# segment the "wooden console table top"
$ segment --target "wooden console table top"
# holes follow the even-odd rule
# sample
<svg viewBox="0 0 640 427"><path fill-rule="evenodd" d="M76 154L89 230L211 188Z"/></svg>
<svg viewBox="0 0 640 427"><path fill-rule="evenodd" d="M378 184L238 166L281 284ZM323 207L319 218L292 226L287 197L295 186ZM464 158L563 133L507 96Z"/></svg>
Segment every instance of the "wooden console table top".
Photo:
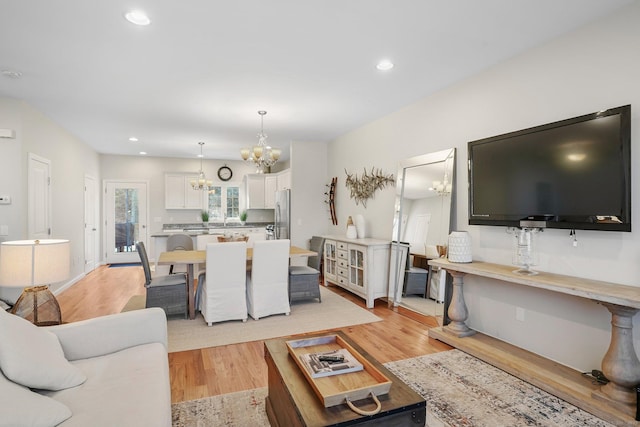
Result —
<svg viewBox="0 0 640 427"><path fill-rule="evenodd" d="M518 267L482 262L460 263L454 263L442 258L429 260L429 265L441 267L447 270L470 274L528 286L590 299L595 301L604 302L640 309L640 288L631 286L544 272L531 276L522 275L513 272Z"/></svg>

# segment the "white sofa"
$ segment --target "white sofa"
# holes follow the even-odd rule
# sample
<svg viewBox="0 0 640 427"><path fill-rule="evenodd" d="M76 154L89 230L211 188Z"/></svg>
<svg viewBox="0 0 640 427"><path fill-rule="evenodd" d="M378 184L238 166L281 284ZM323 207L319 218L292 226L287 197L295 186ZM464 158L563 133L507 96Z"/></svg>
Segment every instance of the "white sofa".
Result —
<svg viewBox="0 0 640 427"><path fill-rule="evenodd" d="M28 403L23 399L16 398L17 403L3 410L16 411L20 409L33 412L40 404L44 405L41 414L50 409L52 418L27 419L26 413L17 422L25 421L23 425L96 426L171 426L171 403L168 362L166 317L164 311L158 308L149 308L34 330L12 318L7 318L5 313L0 314L0 336L13 345L0 348L0 367L5 375L0 375L0 394L15 394L6 387L13 387L16 393L31 393L26 397L40 399L34 403ZM11 353L14 347L16 352L28 349L31 344L22 342L31 334L42 334L47 331L52 332L59 342L63 355L63 363L69 365L59 369L64 375L64 381L72 382L72 386L49 386L43 391L37 382L50 371L59 370L56 366L37 377L23 379L22 367L15 368L17 355ZM29 366L44 363L49 363L49 359L56 359L56 349L43 352L41 348L39 353L46 353L43 360L31 360ZM0 425L13 425L17 418L5 417L5 424L0 419ZM65 418L64 406L72 415L60 422L61 417ZM43 342L49 340L50 334L45 339L25 340ZM28 381L36 381L36 387Z"/></svg>

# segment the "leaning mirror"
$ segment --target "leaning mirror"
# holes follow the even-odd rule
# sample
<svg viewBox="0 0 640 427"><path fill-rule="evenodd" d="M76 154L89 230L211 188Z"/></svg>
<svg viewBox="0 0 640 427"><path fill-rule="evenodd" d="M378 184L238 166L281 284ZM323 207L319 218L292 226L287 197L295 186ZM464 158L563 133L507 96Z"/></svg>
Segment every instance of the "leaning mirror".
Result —
<svg viewBox="0 0 640 427"><path fill-rule="evenodd" d="M410 158L400 162L397 178L396 195L390 263L389 291L388 297L395 307L400 305L426 315L441 317L444 313L445 288L446 276L445 272L430 268L427 260L444 256L452 222L452 206L455 177L455 148L453 148Z"/></svg>

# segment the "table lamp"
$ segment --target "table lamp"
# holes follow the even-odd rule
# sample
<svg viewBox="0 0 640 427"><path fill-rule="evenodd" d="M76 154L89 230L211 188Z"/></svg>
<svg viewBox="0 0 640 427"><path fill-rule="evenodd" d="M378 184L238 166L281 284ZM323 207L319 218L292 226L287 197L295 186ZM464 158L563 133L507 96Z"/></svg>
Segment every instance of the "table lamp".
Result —
<svg viewBox="0 0 640 427"><path fill-rule="evenodd" d="M25 288L13 307L11 312L24 318L39 326L61 324L61 314L59 304L49 289L47 285L68 279L70 271L70 254L69 241L60 239L43 239L41 240L27 240L3 242L0 245L0 286Z"/></svg>

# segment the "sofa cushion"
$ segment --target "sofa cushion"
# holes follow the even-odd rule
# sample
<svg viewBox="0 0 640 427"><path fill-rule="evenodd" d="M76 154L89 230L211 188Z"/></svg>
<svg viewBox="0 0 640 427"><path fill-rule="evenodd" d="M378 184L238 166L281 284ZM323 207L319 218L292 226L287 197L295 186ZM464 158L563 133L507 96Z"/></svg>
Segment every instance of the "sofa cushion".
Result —
<svg viewBox="0 0 640 427"><path fill-rule="evenodd" d="M140 345L102 356L74 361L72 363L86 373L87 381L78 387L57 391L45 391L44 394L68 406L73 413L72 417L58 427L87 426L143 426L158 427L171 425L171 400L169 383L168 359L166 349L160 342Z"/></svg>
<svg viewBox="0 0 640 427"><path fill-rule="evenodd" d="M17 384L9 380L0 372L0 414L0 427L19 427L24 426L41 427L48 427L57 425L71 416L71 410L63 404L45 396L33 392L26 387Z"/></svg>
<svg viewBox="0 0 640 427"><path fill-rule="evenodd" d="M0 310L0 360L0 367L7 378L19 384L32 388L51 390L58 390L79 385L85 381L86 377L82 371L68 362L65 357L58 338L52 333L36 326L21 317Z"/></svg>

